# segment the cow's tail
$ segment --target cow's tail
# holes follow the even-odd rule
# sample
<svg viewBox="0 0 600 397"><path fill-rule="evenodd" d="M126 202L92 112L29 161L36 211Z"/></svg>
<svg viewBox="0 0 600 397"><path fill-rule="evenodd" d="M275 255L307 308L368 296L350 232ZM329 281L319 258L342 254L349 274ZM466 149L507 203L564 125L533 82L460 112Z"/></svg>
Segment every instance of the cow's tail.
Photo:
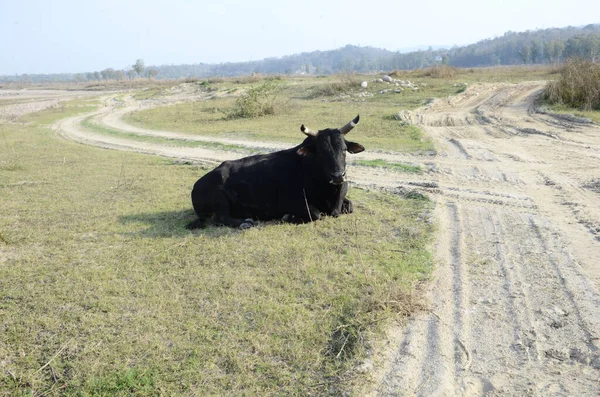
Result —
<svg viewBox="0 0 600 397"><path fill-rule="evenodd" d="M204 219L199 218L194 221L193 221L186 225L186 228L189 230L193 230L203 228L205 227L205 219Z"/></svg>

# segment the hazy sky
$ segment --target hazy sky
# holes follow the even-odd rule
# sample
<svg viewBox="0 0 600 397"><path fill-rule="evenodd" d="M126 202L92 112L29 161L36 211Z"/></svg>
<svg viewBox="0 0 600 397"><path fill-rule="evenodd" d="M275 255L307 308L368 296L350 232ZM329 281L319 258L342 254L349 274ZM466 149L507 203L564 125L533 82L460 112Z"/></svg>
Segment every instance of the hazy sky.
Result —
<svg viewBox="0 0 600 397"><path fill-rule="evenodd" d="M148 65L194 63L211 63L254 60L316 50L328 50L350 44L398 50L417 46L467 44L500 35L509 30L520 31L529 29L583 25L600 22L600 0L440 0L400 1L254 0L241 1L141 0L0 0L0 74L83 72L99 70L109 67L121 69L133 64L138 57Z"/></svg>

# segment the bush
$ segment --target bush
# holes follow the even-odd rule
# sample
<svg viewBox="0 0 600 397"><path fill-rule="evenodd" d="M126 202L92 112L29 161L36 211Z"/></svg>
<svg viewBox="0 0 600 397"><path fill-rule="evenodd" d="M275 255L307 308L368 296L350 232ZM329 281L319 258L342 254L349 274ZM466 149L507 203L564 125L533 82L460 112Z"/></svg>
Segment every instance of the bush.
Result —
<svg viewBox="0 0 600 397"><path fill-rule="evenodd" d="M285 103L280 100L277 96L280 88L274 81L267 81L259 86L253 87L239 97L237 99L233 107L228 113L227 117L231 119L234 118L253 118L281 113L285 108Z"/></svg>
<svg viewBox="0 0 600 397"><path fill-rule="evenodd" d="M560 72L560 79L556 81L552 81L547 84L544 94L544 99L553 104L559 104L584 110L600 110L600 63L582 59L574 59L568 61L563 67Z"/></svg>
<svg viewBox="0 0 600 397"><path fill-rule="evenodd" d="M347 74L341 76L339 81L329 82L331 83L320 84L313 87L309 95L309 98L314 98L324 96L334 96L334 95L347 93L351 91L355 88L359 88L362 81L352 74Z"/></svg>
<svg viewBox="0 0 600 397"><path fill-rule="evenodd" d="M423 70L421 76L426 77L446 79L455 79L457 72L457 68L452 66L444 65L436 65L427 69Z"/></svg>

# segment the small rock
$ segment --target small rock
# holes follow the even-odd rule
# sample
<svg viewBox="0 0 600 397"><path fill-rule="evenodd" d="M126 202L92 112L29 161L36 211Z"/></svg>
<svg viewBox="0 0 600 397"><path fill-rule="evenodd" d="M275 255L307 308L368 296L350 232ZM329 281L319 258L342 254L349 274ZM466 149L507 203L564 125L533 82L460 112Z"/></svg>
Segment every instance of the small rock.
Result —
<svg viewBox="0 0 600 397"><path fill-rule="evenodd" d="M363 88L367 88L368 87L368 83L367 81L363 81L361 84L362 89Z"/></svg>

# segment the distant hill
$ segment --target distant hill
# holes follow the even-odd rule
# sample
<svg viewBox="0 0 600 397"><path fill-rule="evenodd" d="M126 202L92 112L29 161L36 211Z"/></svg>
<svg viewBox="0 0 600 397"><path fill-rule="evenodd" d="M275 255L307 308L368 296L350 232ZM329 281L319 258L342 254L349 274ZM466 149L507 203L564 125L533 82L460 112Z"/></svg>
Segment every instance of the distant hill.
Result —
<svg viewBox="0 0 600 397"><path fill-rule="evenodd" d="M190 77L228 77L255 74L328 74L344 72L368 72L387 71L395 69L416 69L443 63L460 67L478 67L504 65L557 63L571 57L583 57L600 60L600 24L591 24L587 26L543 29L523 32L507 32L503 36L480 41L471 45L441 49L433 49L414 51L406 53L394 52L378 48L349 45L335 50L309 52L276 58L268 58L258 61L214 64L166 65L146 67L146 76L151 76L161 79L170 79ZM132 70L105 69L99 72L68 74L0 76L0 81L40 82L57 81L91 81L107 79L124 79L136 77Z"/></svg>

